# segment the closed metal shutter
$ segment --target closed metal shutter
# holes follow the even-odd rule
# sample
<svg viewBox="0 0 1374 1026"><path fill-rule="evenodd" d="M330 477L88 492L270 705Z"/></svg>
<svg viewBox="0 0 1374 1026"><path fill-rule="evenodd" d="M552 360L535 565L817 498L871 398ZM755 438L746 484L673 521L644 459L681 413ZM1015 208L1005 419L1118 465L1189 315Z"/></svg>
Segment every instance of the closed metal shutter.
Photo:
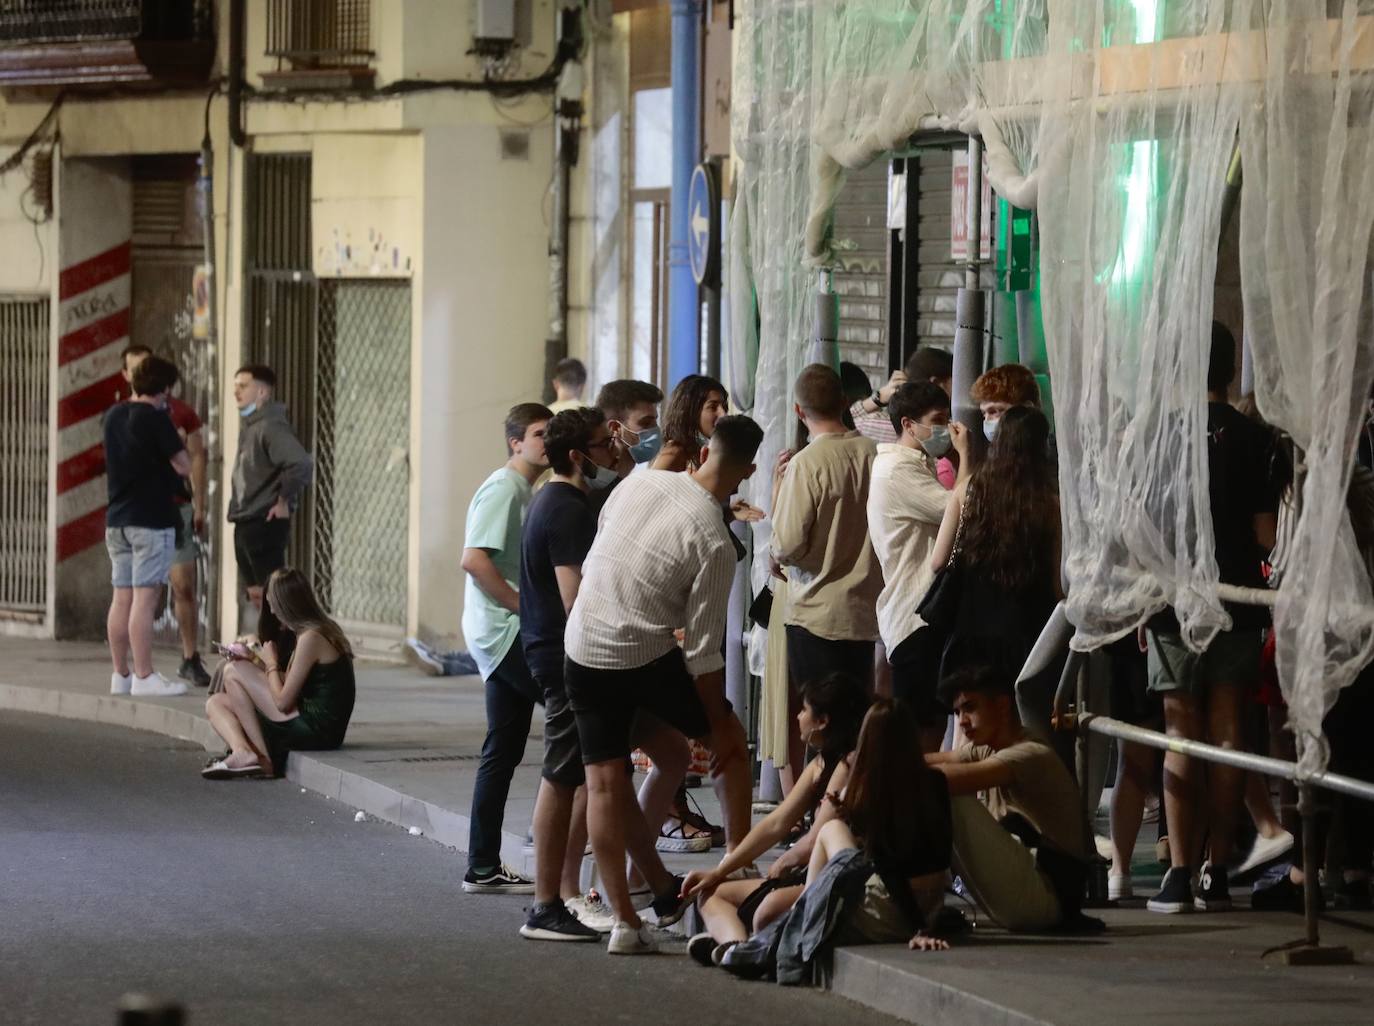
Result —
<svg viewBox="0 0 1374 1026"><path fill-rule="evenodd" d="M841 359L864 368L875 386L887 380L889 353L889 232L887 228L887 204L889 161L881 160L848 175L836 202L833 215L833 245L835 256L832 279L839 306L838 339Z"/></svg>
<svg viewBox="0 0 1374 1026"><path fill-rule="evenodd" d="M0 298L0 615L41 622L47 599L49 408L49 300L45 298Z"/></svg>

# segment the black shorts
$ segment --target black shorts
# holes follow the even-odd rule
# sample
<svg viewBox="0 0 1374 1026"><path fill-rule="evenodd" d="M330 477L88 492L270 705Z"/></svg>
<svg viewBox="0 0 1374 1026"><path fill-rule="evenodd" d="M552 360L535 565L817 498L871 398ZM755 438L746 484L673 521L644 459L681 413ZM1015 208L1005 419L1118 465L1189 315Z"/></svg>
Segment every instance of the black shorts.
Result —
<svg viewBox="0 0 1374 1026"><path fill-rule="evenodd" d="M535 680L542 689L545 718L544 734L545 752L541 776L552 783L572 788L578 787L586 782L576 718L568 699L562 669L547 673L535 673Z"/></svg>
<svg viewBox="0 0 1374 1026"><path fill-rule="evenodd" d="M876 644L872 641L836 640L822 638L799 626L789 624L785 627L789 688L794 698L798 695L802 686L812 680L819 679L837 672L846 673L872 688Z"/></svg>
<svg viewBox="0 0 1374 1026"><path fill-rule="evenodd" d="M291 522L288 518L271 520L259 519L242 521L234 523L234 549L241 587L260 587L265 585L272 572L285 566Z"/></svg>
<svg viewBox="0 0 1374 1026"><path fill-rule="evenodd" d="M583 667L569 658L565 665L565 682L568 699L575 715L584 765L623 759L631 752L631 728L639 710L649 711L689 738L704 739L711 733L709 720L680 650L676 648L653 662L633 669L609 670Z"/></svg>
<svg viewBox="0 0 1374 1026"><path fill-rule="evenodd" d="M892 693L894 698L903 701L912 711L919 726L927 728L945 727L950 711L937 698L940 665L943 653L943 636L933 628L926 626L919 629L902 641L888 656L892 669Z"/></svg>

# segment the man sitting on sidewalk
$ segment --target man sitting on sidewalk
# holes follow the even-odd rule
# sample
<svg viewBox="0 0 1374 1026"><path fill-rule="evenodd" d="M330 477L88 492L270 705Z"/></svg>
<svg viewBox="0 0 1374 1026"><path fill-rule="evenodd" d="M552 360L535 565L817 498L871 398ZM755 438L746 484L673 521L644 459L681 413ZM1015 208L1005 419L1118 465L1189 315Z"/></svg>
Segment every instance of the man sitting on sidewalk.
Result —
<svg viewBox="0 0 1374 1026"><path fill-rule="evenodd" d="M521 531L534 482L548 466L543 437L552 414L540 403L521 403L509 410L504 429L510 458L477 489L468 509L461 566L466 576L462 629L485 684L487 729L475 782L470 816L469 867L461 887L468 893L533 893L533 883L500 862L502 822L511 781L524 753L535 704L543 698L527 666L519 639Z"/></svg>
<svg viewBox="0 0 1374 1026"><path fill-rule="evenodd" d="M113 664L112 695L167 696L186 694L186 685L169 681L154 671L152 661L152 628L162 588L167 584L175 549L177 512L172 493L191 470L190 456L166 411L168 394L179 378L176 366L160 358L148 355L135 368L131 376L133 399L110 408L103 423L107 483L106 542L112 568L113 595L106 628Z"/></svg>
<svg viewBox="0 0 1374 1026"><path fill-rule="evenodd" d="M1012 673L972 666L946 678L940 685L940 696L954 711L967 742L956 751L926 754L927 763L945 774L950 788L955 871L982 908L999 924L1013 931L1044 931L1082 919L1081 907L1087 872L1087 830L1077 786L1057 754L1045 744L1027 737L1017 716Z"/></svg>
<svg viewBox="0 0 1374 1026"><path fill-rule="evenodd" d="M714 755L714 781L726 817L727 845L733 847L749 829L751 774L744 731L725 697L722 646L728 596L735 572L735 554L720 509L754 469L753 462L763 431L748 417L728 416L719 420L697 470L690 472L643 471L620 483L605 508L599 533L583 566L583 580L566 629L566 687L575 715L587 775L589 828L601 880L617 919L608 950L614 954L644 954L657 948L636 912L624 874L626 847L657 897L651 904L661 924L675 922L685 910L680 880L667 873L655 849L655 833L635 801L626 767L635 715L647 711L690 737L707 740ZM684 628L685 644L680 650L673 631Z"/></svg>

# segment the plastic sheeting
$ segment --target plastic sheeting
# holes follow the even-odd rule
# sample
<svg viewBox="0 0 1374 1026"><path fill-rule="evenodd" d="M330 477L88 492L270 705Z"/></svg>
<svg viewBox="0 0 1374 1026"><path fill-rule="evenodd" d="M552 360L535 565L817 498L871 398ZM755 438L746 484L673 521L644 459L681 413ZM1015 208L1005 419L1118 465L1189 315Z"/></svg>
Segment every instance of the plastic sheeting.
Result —
<svg viewBox="0 0 1374 1026"><path fill-rule="evenodd" d="M1374 43L1374 17L1359 18L1355 0L1330 6L1322 0L1249 0L1237 4L1236 25L1266 31L1264 48L1254 50L1256 84L1248 89L1240 129L1244 178L1241 200L1241 257L1247 333L1252 349L1257 403L1265 418L1285 429L1303 451L1303 474L1297 495L1299 516L1289 541L1275 615L1279 679L1298 735L1300 770L1320 770L1326 761L1320 726L1337 693L1369 659L1374 645L1374 610L1368 576L1355 544L1344 501L1374 370L1374 326L1370 322L1370 239L1374 213L1374 78L1366 66ZM1366 69L1355 72L1356 52L1364 53ZM1329 6L1339 19L1326 21Z"/></svg>
<svg viewBox="0 0 1374 1026"><path fill-rule="evenodd" d="M1070 613L1079 649L1091 649L1126 633L1166 603L1175 606L1187 643L1200 648L1230 623L1218 597L1208 490L1205 383L1224 177L1239 132L1246 174L1242 197L1242 286L1260 410L1306 451L1293 555L1276 607L1280 672L1306 771L1322 767L1321 716L1374 648L1369 581L1359 571L1342 501L1374 363L1374 334L1358 317L1370 282L1368 256L1374 205L1373 23L1358 0L752 0L740 10L734 129L752 274L760 312L754 413L767 432L759 482L767 484L774 454L790 441L789 391L810 336L812 267L827 261L829 209L845 175L932 126L980 132L988 148L992 184L1001 196L1039 211L1041 299L1055 392Z"/></svg>

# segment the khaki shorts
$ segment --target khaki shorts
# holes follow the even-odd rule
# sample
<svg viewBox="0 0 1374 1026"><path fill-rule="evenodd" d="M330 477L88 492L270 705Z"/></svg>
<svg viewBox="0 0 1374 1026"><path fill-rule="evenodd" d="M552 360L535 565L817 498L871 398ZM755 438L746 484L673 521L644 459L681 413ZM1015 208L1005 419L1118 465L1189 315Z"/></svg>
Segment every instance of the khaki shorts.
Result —
<svg viewBox="0 0 1374 1026"><path fill-rule="evenodd" d="M1181 691L1200 695L1214 684L1232 684L1246 688L1259 680L1262 634L1259 629L1234 629L1218 633L1205 652L1199 653L1188 650L1178 634L1148 632L1148 687L1150 691L1160 693Z"/></svg>

